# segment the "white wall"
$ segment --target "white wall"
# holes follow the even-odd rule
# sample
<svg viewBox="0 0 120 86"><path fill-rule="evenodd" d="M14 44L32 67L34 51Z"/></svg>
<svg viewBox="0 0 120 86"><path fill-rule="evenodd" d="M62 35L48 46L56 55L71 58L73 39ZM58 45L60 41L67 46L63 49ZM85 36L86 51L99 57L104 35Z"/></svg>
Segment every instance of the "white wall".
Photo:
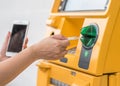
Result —
<svg viewBox="0 0 120 86"><path fill-rule="evenodd" d="M45 29L45 23L49 15L53 0L0 0L0 47L1 47L4 40L5 36L10 29L11 29L12 23L15 20L30 20L30 26L28 34L29 42L28 44L29 46L34 43L41 40L44 36L46 30ZM23 72L14 80L6 86L36 86L36 80L37 68L35 64L38 62L35 62L30 66Z"/></svg>

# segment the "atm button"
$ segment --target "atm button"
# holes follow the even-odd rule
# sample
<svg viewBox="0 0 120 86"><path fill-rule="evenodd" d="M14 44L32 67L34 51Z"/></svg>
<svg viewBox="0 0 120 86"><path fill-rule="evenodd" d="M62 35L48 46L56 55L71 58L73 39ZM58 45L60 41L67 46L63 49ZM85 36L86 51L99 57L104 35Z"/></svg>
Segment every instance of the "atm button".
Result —
<svg viewBox="0 0 120 86"><path fill-rule="evenodd" d="M66 63L67 63L68 59L66 58L61 58L60 61Z"/></svg>

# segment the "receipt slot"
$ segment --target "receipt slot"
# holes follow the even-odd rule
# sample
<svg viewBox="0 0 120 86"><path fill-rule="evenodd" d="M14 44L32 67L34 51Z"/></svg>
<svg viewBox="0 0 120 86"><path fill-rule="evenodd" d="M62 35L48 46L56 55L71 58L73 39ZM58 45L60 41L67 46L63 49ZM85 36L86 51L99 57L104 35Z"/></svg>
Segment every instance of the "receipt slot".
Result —
<svg viewBox="0 0 120 86"><path fill-rule="evenodd" d="M50 15L47 21L46 26L47 27L46 36L49 36L57 34L61 34L65 36L66 37L78 37L78 39L76 40L70 40L70 44L67 48L68 52L62 59L54 61L43 61L38 63L38 74L37 85L40 86L119 86L120 84L120 80L119 82L120 76L120 51L119 53L120 45L120 23L119 25L120 19L120 4L119 0L54 0Z"/></svg>

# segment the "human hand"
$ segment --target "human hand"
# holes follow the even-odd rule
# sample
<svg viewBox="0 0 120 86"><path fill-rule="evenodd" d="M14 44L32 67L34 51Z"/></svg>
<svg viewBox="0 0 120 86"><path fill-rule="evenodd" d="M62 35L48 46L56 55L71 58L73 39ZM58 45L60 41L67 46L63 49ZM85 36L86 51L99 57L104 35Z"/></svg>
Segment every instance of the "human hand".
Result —
<svg viewBox="0 0 120 86"><path fill-rule="evenodd" d="M8 59L8 56L6 56L6 53L9 41L11 34L12 33L8 32L5 38L5 40L0 51L0 61L2 61ZM27 48L28 38L26 38L25 43L23 46L23 49Z"/></svg>
<svg viewBox="0 0 120 86"><path fill-rule="evenodd" d="M7 59L6 53L7 49L8 43L11 33L9 32L8 32L5 38L5 40L0 51L0 61L2 61L6 59Z"/></svg>
<svg viewBox="0 0 120 86"><path fill-rule="evenodd" d="M55 35L51 36L47 38L46 38L41 41L37 43L30 47L32 47L33 56L37 58L38 59L39 59L54 60L59 59L63 57L64 57L64 56L67 52L66 48L69 44L69 41L64 36L60 35Z"/></svg>

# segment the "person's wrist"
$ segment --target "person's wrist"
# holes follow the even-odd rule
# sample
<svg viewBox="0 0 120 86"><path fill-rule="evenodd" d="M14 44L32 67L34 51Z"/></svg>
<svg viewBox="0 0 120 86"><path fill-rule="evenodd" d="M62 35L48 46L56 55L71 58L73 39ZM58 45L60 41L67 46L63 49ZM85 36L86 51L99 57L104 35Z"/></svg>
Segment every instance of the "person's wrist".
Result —
<svg viewBox="0 0 120 86"><path fill-rule="evenodd" d="M35 47L37 46L33 45L29 47L31 49L29 49L32 57L33 59L38 60L38 57L36 52L36 48Z"/></svg>
<svg viewBox="0 0 120 86"><path fill-rule="evenodd" d="M34 52L33 46L29 46L31 47L27 48L28 52L29 50L30 56L34 61L37 60L37 59Z"/></svg>

